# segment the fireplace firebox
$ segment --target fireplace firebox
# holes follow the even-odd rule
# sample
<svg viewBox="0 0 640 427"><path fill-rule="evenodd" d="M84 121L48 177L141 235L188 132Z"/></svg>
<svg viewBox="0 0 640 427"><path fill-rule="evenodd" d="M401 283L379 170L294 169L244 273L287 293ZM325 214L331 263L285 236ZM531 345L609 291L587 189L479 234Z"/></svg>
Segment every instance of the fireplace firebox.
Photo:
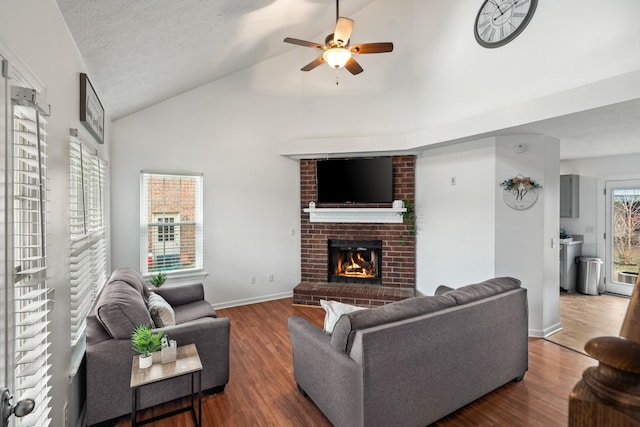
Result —
<svg viewBox="0 0 640 427"><path fill-rule="evenodd" d="M328 240L329 257L328 258L328 282L371 284L381 284L382 246L382 240Z"/></svg>

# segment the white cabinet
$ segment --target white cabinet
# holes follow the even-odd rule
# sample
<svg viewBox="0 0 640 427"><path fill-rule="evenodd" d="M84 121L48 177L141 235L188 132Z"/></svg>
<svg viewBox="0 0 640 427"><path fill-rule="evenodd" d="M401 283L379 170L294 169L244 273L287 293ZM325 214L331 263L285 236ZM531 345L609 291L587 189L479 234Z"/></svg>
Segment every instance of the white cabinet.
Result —
<svg viewBox="0 0 640 427"><path fill-rule="evenodd" d="M560 175L560 218L579 218L579 175Z"/></svg>

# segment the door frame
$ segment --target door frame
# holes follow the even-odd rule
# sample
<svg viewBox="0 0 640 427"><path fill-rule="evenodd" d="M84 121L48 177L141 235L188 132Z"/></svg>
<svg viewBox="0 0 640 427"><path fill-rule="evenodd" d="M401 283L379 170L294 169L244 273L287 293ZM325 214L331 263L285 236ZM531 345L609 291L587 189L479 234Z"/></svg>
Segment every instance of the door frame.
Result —
<svg viewBox="0 0 640 427"><path fill-rule="evenodd" d="M614 276L613 263L614 258L613 243L613 233L612 208L613 190L617 189L632 188L640 188L640 179L633 179L615 179L605 180L604 184L605 204L605 243L604 288L605 292L613 293L627 296L631 296L635 284L628 284L612 280Z"/></svg>

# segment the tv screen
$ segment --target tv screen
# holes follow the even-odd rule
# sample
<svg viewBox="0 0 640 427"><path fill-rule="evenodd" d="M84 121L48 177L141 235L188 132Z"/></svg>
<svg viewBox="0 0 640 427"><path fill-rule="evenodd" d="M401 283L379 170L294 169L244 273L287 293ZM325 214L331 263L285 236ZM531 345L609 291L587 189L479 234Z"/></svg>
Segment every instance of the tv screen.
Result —
<svg viewBox="0 0 640 427"><path fill-rule="evenodd" d="M392 161L391 157L373 158L335 159L323 160L317 160L317 195L319 203L391 203L393 199L393 180Z"/></svg>

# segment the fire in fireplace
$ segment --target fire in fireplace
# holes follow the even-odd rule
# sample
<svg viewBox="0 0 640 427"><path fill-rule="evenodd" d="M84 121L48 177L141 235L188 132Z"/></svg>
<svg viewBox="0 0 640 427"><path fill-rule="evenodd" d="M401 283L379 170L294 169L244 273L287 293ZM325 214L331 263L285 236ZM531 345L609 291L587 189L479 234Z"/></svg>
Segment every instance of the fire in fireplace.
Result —
<svg viewBox="0 0 640 427"><path fill-rule="evenodd" d="M381 284L382 240L328 240L329 257L328 274L328 282L374 284Z"/></svg>

